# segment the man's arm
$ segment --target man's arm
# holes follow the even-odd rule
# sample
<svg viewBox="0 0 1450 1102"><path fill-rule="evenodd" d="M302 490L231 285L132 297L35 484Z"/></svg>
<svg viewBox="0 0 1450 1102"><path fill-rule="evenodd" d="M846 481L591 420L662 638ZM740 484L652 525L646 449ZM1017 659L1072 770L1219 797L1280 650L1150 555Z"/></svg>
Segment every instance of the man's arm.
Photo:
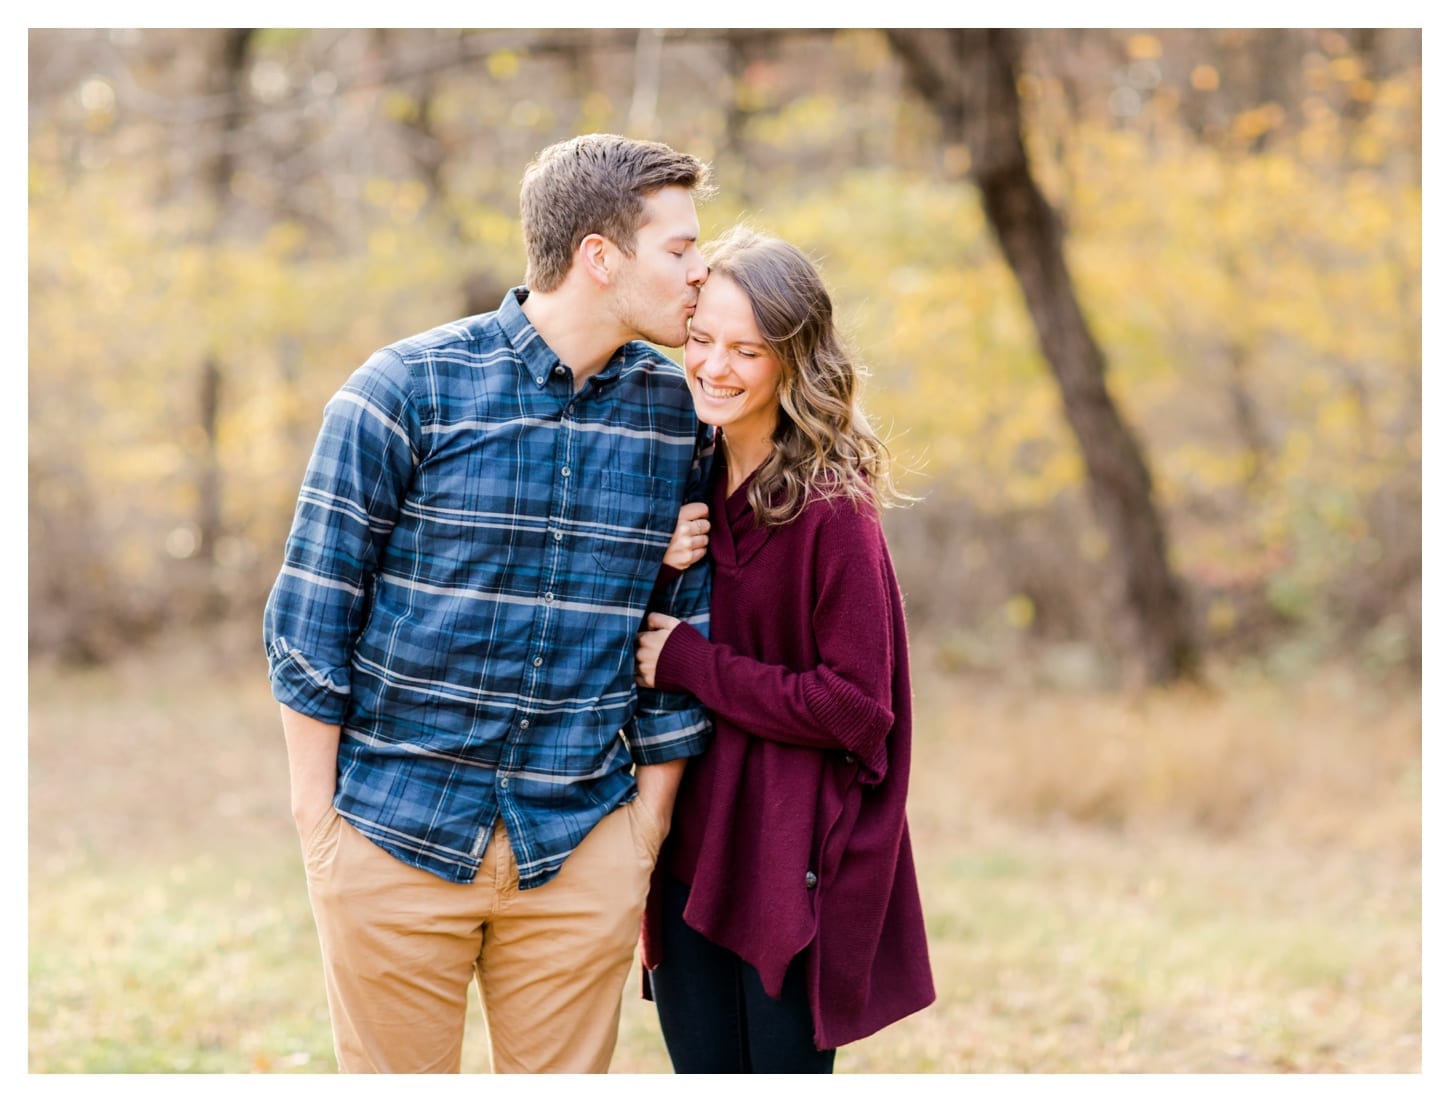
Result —
<svg viewBox="0 0 1450 1102"><path fill-rule="evenodd" d="M635 775L638 797L655 816L658 822L667 825L671 820L675 799L687 760L682 758L654 765L637 765Z"/></svg>
<svg viewBox="0 0 1450 1102"><path fill-rule="evenodd" d="M713 727L703 707L689 694L640 687L638 694L638 709L625 731L636 766L636 782L643 790L652 790L659 803L649 799L651 807L663 813L670 811L686 758L703 752ZM699 561L682 571L664 564L649 603L649 611L659 611L693 624L704 634L708 634L710 590L710 562ZM696 446L685 494L685 504L707 502L714 454L714 436L711 427L697 424Z"/></svg>
<svg viewBox="0 0 1450 1102"><path fill-rule="evenodd" d="M374 575L399 512L415 462L413 441L421 434L410 398L408 369L394 353L378 353L353 374L324 410L323 423L303 482L281 570L265 607L263 631L274 698L279 702L288 756L293 817L304 838L321 820L335 793L340 730L351 698L351 660L358 633L367 618Z"/></svg>
<svg viewBox="0 0 1450 1102"><path fill-rule="evenodd" d="M690 501L682 507L665 559L665 566L656 590L656 599L662 599L673 582L686 570L704 558L708 545L708 505L702 501ZM660 822L669 823L676 794L683 774L685 758L659 764L637 766L636 782L641 800L655 812Z"/></svg>
<svg viewBox="0 0 1450 1102"><path fill-rule="evenodd" d="M292 814L300 835L305 839L322 819L332 802L335 792L340 726L322 722L300 713L283 704L280 708L288 759Z"/></svg>
<svg viewBox="0 0 1450 1102"><path fill-rule="evenodd" d="M635 776L639 796L662 824L668 824L687 758L703 751L712 726L703 707L689 693L669 693L651 688L639 689L640 706L630 726L631 751L636 763ZM662 607L687 616L704 632L708 631L709 565L703 562L689 568L660 594Z"/></svg>

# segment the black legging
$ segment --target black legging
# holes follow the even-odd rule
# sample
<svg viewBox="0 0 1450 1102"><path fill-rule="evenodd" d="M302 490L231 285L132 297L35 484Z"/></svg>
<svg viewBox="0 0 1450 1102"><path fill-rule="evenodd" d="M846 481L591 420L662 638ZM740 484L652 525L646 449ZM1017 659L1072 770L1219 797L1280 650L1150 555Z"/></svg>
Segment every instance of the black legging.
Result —
<svg viewBox="0 0 1450 1102"><path fill-rule="evenodd" d="M689 888L664 876L662 963L648 976L667 1048L676 1073L832 1073L836 1049L821 1051L814 1047L812 1017L806 989L803 957L798 956L789 966L779 1000L767 996L757 971L732 952L715 944L685 924L683 916Z"/></svg>

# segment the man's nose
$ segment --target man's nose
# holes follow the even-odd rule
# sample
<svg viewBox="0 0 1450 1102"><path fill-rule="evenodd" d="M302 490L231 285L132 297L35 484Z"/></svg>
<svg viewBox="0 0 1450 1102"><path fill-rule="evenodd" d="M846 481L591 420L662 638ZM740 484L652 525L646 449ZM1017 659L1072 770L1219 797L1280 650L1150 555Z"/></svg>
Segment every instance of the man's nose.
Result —
<svg viewBox="0 0 1450 1102"><path fill-rule="evenodd" d="M709 269L702 256L696 251L695 262L687 271L687 282L691 285L697 287L702 286L709 274Z"/></svg>

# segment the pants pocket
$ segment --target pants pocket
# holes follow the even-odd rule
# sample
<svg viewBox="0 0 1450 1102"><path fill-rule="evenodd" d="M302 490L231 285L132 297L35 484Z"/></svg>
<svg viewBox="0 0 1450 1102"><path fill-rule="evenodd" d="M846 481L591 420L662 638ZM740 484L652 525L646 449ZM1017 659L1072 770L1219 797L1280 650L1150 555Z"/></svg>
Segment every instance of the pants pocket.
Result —
<svg viewBox="0 0 1450 1102"><path fill-rule="evenodd" d="M341 817L335 807L329 807L317 824L310 831L303 844L303 861L305 871L309 881L324 872L336 851L341 822Z"/></svg>
<svg viewBox="0 0 1450 1102"><path fill-rule="evenodd" d="M637 797L626 806L626 811L637 850L646 857L651 867L657 860L666 832L642 800Z"/></svg>

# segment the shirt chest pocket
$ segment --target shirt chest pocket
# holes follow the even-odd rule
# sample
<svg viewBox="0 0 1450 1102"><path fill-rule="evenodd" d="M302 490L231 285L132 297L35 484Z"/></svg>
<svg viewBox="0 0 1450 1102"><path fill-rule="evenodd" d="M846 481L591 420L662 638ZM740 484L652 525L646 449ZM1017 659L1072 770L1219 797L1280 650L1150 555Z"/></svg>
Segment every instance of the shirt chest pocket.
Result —
<svg viewBox="0 0 1450 1102"><path fill-rule="evenodd" d="M595 534L593 554L600 567L613 573L647 574L651 583L660 568L679 507L678 492L669 481L651 476L606 470L602 474L598 502L585 502L585 509L591 512L591 529Z"/></svg>

